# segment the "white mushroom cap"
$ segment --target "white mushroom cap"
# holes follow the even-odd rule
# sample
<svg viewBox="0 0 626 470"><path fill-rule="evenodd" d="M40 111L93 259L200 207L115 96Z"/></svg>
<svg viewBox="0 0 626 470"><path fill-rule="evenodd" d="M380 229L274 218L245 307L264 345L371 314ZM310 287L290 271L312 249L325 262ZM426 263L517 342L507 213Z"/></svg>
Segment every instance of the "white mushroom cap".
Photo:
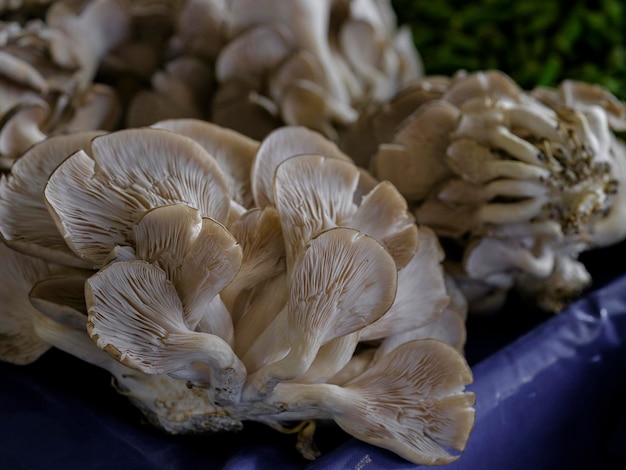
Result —
<svg viewBox="0 0 626 470"><path fill-rule="evenodd" d="M388 311L378 320L361 330L361 341L380 339L424 326L436 320L442 313L450 301L445 284L443 268L441 264L444 254L434 232L429 228L422 226L419 230L419 243L417 251L405 267L398 272L398 286L395 301Z"/></svg>
<svg viewBox="0 0 626 470"><path fill-rule="evenodd" d="M441 341L450 345L462 354L466 340L466 321L468 310L468 303L463 293L453 280L450 275L446 275L446 288L451 300L444 310L442 314L433 321L415 329L409 329L386 337L375 351L374 361L403 344L418 339L435 339Z"/></svg>
<svg viewBox="0 0 626 470"><path fill-rule="evenodd" d="M417 247L417 229L414 223L413 216L408 213L406 202L391 184L383 182L376 186L362 198L358 207L354 201L361 174L356 167L351 163L318 155L299 155L282 162L276 169L274 181L274 196L281 221L286 247L288 273L300 251L309 240L324 230L338 226L352 227L374 238L390 252L399 267L404 266L413 255Z"/></svg>
<svg viewBox="0 0 626 470"><path fill-rule="evenodd" d="M35 323L35 329L38 336L51 345L80 359L110 372L114 379L114 386L119 393L127 397L146 417L150 423L171 434L180 434L213 431L231 431L240 430L242 426L240 421L229 416L227 411L213 403L209 390L197 387L188 387L185 381L172 378L167 375L147 374L123 365L108 354L98 348L84 329L78 330L56 322L48 317L38 316Z"/></svg>
<svg viewBox="0 0 626 470"><path fill-rule="evenodd" d="M233 313L233 317L238 319L239 315L235 308L236 302L240 295L248 291L257 285L285 271L285 247L281 229L280 221L277 211L269 205L263 209L253 209L245 214L231 226L230 230L242 249L242 256L241 268L232 282L222 290L221 297L228 309Z"/></svg>
<svg viewBox="0 0 626 470"><path fill-rule="evenodd" d="M350 434L366 442L391 450L414 463L430 465L449 463L459 458L445 449L463 450L474 423L474 393L463 391L465 385L472 382L472 374L466 362L454 348L435 340L416 340L402 345L387 354L361 374L341 387L327 384L279 384L270 400L285 404L289 410L301 411L304 416L308 410L320 409L329 413L339 426Z"/></svg>
<svg viewBox="0 0 626 470"><path fill-rule="evenodd" d="M189 119L175 119L157 122L151 126L155 128L166 129L191 138L200 144L207 152L213 156L224 173L233 192L232 198L245 208L252 208L253 202L250 173L255 156L261 143L232 130L205 121Z"/></svg>
<svg viewBox="0 0 626 470"><path fill-rule="evenodd" d="M258 207L262 207L275 204L273 186L276 168L284 161L295 155L304 154L319 154L329 158L333 158L350 162L349 157L339 150L337 146L319 134L304 127L284 127L274 131L265 138L261 144L252 167L252 189L255 202Z"/></svg>
<svg viewBox="0 0 626 470"><path fill-rule="evenodd" d="M17 106L4 116L5 121L0 130L0 155L5 159L14 160L21 156L29 147L45 139L46 135L39 129L50 114L50 110L46 102L42 100L29 100Z"/></svg>
<svg viewBox="0 0 626 470"><path fill-rule="evenodd" d="M173 285L167 278L166 273L159 268L143 261L121 261L108 266L89 279L86 285L86 297L89 315L87 329L99 347L124 364L150 374L161 374L166 373L175 378L182 379L211 390L216 403L234 403L238 401L246 370L228 344L218 336L190 331L185 323L184 308Z"/></svg>
<svg viewBox="0 0 626 470"><path fill-rule="evenodd" d="M40 314L31 304L28 298L28 294L35 283L43 278L48 277L50 273L47 263L39 259L30 257L17 252L0 242L0 258L2 262L0 266L0 297L2 301L0 308L0 360L6 361L16 364L27 364L33 362L49 349L48 344L43 342L36 334L34 328L35 317Z"/></svg>
<svg viewBox="0 0 626 470"><path fill-rule="evenodd" d="M185 205L163 206L147 211L135 225L132 231L137 258L157 265L167 273L167 277L174 285L183 303L185 314L185 323L190 330L195 330L197 325L203 320L203 331L218 335L231 345L233 337L232 320L227 310L214 302L219 292L234 279L241 265L242 259L241 249L236 240L222 225L210 218L200 218L197 210Z"/></svg>
<svg viewBox="0 0 626 470"><path fill-rule="evenodd" d="M216 77L219 83L224 83L235 81L241 81L256 89L260 89L270 72L288 57L294 47L290 32L286 27L279 24L269 24L250 28L236 37L221 50L216 62Z"/></svg>
<svg viewBox="0 0 626 470"><path fill-rule="evenodd" d="M335 228L322 233L311 241L299 260L292 275L289 302L286 312L290 350L284 358L261 369L249 378L248 393L269 394L278 382L299 377L305 373L313 362L321 346L336 338L358 331L377 319L389 309L395 297L397 276L395 264L384 248L373 239L354 230L342 228Z"/></svg>
<svg viewBox="0 0 626 470"><path fill-rule="evenodd" d="M285 241L287 260L287 270L291 270L301 251L311 239L325 230L338 226L351 226L348 222L357 209L352 199L358 183L359 172L353 164L347 162L318 155L300 155L287 160L277 167L274 182L274 196L282 227Z"/></svg>
<svg viewBox="0 0 626 470"><path fill-rule="evenodd" d="M295 0L287 3L274 0L234 0L231 4L231 20L229 26L229 35L232 37L255 25L276 23L288 26L294 38L294 44L297 48L309 50L316 56L323 66L326 75L324 82L320 84L332 97L347 102L347 92L338 75L334 72L333 61L327 37L331 4L331 0L323 0L312 2L305 0Z"/></svg>
<svg viewBox="0 0 626 470"><path fill-rule="evenodd" d="M89 267L89 264L84 262L70 250L58 230L46 207L43 197L43 190L50 175L58 165L72 153L81 148L89 148L91 139L101 134L98 130L82 133L48 138L25 153L13 166L10 174L0 179L0 232L6 243L14 249L58 263L80 267Z"/></svg>
<svg viewBox="0 0 626 470"><path fill-rule="evenodd" d="M45 189L45 198L57 225L71 249L92 266L100 266L114 247L120 245L130 245L131 225L151 208L181 202L199 210L200 217L210 217L219 222L226 222L230 208L230 191L224 176L214 159L192 140L164 130L152 129L130 129L116 132L94 139L91 146L92 157L80 150L62 163L50 178Z"/></svg>

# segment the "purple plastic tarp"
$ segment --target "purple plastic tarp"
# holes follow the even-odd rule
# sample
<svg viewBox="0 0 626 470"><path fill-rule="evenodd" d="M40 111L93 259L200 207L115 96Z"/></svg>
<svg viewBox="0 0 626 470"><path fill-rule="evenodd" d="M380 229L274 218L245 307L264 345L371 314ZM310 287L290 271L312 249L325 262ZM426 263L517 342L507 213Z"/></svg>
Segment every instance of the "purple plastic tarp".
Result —
<svg viewBox="0 0 626 470"><path fill-rule="evenodd" d="M458 461L443 468L480 470L543 469L626 469L626 276L622 276L587 296L557 316L547 319L516 340L473 366L475 381L470 387L476 394L476 424L465 451ZM140 414L110 387L108 374L59 351L51 351L34 364L20 367L0 362L0 468L9 470L28 469L185 469L194 468L243 470L284 469L407 469L416 467L391 453L350 438L333 425L321 425L316 434L316 441L324 455L312 463L302 460L294 449L294 436L282 435L261 425L247 423L242 433L205 436L167 436L142 423Z"/></svg>

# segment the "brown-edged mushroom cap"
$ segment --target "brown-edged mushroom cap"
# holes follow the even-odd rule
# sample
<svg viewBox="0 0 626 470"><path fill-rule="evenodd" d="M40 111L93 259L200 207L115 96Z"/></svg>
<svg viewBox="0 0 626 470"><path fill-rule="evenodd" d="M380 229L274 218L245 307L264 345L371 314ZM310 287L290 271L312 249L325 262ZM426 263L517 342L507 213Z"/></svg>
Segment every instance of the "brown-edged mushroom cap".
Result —
<svg viewBox="0 0 626 470"><path fill-rule="evenodd" d="M285 246L282 234L279 216L275 208L268 206L263 209L253 209L245 214L231 226L230 230L242 249L243 254L241 268L232 282L222 290L221 297L229 311L233 312L235 322L240 316L234 307L239 296L263 282L285 271Z"/></svg>
<svg viewBox="0 0 626 470"><path fill-rule="evenodd" d="M201 217L210 217L220 222L226 221L230 208L230 191L225 178L214 159L192 140L168 131L157 129L129 129L94 138L91 147L92 158L84 151L77 152L63 162L49 179L45 189L45 198L57 225L71 249L92 266L100 266L115 246L132 245L130 238L133 224L150 208L171 204L182 203L197 209Z"/></svg>
<svg viewBox="0 0 626 470"><path fill-rule="evenodd" d="M282 383L277 386L271 399L286 406L290 410L305 410L313 408L328 412L341 428L358 439L391 450L406 459L414 463L430 465L450 463L458 458L446 449L463 450L474 423L474 393L464 391L464 386L472 382L472 373L462 356L450 346L436 340L416 340L401 345L387 354L356 377L342 386L323 384L296 384Z"/></svg>
<svg viewBox="0 0 626 470"><path fill-rule="evenodd" d="M49 346L38 337L34 329L35 317L41 314L29 303L28 294L35 283L50 274L47 263L39 259L27 256L17 252L0 242L0 258L2 262L0 266L0 297L2 301L0 308L0 360L6 361L16 364L27 364L33 362L49 349Z"/></svg>
<svg viewBox="0 0 626 470"><path fill-rule="evenodd" d="M189 330L185 323L183 306L174 287L163 270L144 261L116 262L104 268L88 280L85 288L88 311L88 331L100 348L105 350L122 363L149 374L166 373L172 377L182 379L211 390L217 402L228 403L237 403L245 375L245 369L228 344L218 336Z"/></svg>
<svg viewBox="0 0 626 470"><path fill-rule="evenodd" d="M56 167L71 154L81 148L88 148L92 139L103 132L91 131L83 133L51 137L31 148L13 165L11 173L0 180L0 232L8 245L19 251L57 263L80 267L90 266L73 253L64 241L48 211L43 196L44 188L49 177Z"/></svg>
<svg viewBox="0 0 626 470"><path fill-rule="evenodd" d="M359 173L356 166L348 162L319 155L298 155L287 160L279 165L275 172L274 185L274 196L282 227L285 241L288 271L290 271L300 252L311 239L323 231L338 226L349 226L348 221L357 210L353 200L353 194L358 186Z"/></svg>
<svg viewBox="0 0 626 470"><path fill-rule="evenodd" d="M466 339L466 321L468 309L468 303L463 293L454 281L450 275L446 275L445 281L447 292L450 298L450 302L445 308L442 314L432 322L415 329L397 333L386 337L376 350L375 360L386 354L400 345L416 339L434 339L445 342L453 347L462 354Z"/></svg>
<svg viewBox="0 0 626 470"><path fill-rule="evenodd" d="M329 158L333 158L350 162L350 158L346 155L332 142L326 139L320 134L303 127L285 127L277 129L267 136L261 144L252 167L252 189L255 202L258 207L263 207L275 204L273 188L274 176L276 169L281 163L295 155L304 154L318 154Z"/></svg>
<svg viewBox="0 0 626 470"><path fill-rule="evenodd" d="M351 229L337 228L324 232L312 240L298 261L291 280L289 302L286 312L288 328L287 337L291 348L285 357L262 368L249 379L250 393L263 395L271 392L278 382L299 377L305 373L313 362L321 346L336 338L358 331L382 316L392 304L396 293L397 271L393 260L383 247L372 238Z"/></svg>
<svg viewBox="0 0 626 470"><path fill-rule="evenodd" d="M404 266L413 255L417 247L417 231L413 217L407 210L406 202L391 184L383 182L377 185L362 198L358 207L355 201L355 197L362 173L351 163L318 155L297 155L281 163L276 170L274 181L274 196L281 221L286 247L288 272L303 246L313 237L324 230L337 226L351 227L371 236L388 249L399 267Z"/></svg>
<svg viewBox="0 0 626 470"><path fill-rule="evenodd" d="M236 240L222 225L210 218L200 218L197 210L182 204L153 208L145 213L133 228L133 236L137 258L155 264L165 271L169 280L174 284L184 308L186 325L191 330L195 330L197 325L202 321L205 332L218 335L228 342L232 342L233 334L231 318L227 311L211 304L220 291L233 280L241 265L242 255L241 249Z"/></svg>
<svg viewBox="0 0 626 470"><path fill-rule="evenodd" d="M259 142L234 131L202 120L186 119L175 119L157 122L150 127L170 130L193 139L213 156L224 173L233 192L232 198L245 208L251 208L254 204L252 194L250 175L253 162L260 145Z"/></svg>
<svg viewBox="0 0 626 470"><path fill-rule="evenodd" d="M398 289L394 303L386 313L378 320L363 329L361 333L361 340L383 339L388 336L423 326L436 320L441 314L450 301L446 291L443 268L441 264L445 255L439 244L437 237L433 231L427 227L422 226L419 230L419 243L417 251L406 266L398 272Z"/></svg>

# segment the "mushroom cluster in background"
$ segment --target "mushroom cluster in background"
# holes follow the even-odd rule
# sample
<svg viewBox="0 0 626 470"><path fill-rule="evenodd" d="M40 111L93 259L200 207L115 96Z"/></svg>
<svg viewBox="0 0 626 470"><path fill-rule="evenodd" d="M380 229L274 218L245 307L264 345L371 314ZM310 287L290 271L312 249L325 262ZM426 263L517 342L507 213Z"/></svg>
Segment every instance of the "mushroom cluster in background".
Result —
<svg viewBox="0 0 626 470"><path fill-rule="evenodd" d="M298 449L305 458L316 458L313 434L317 420L332 421L355 438L391 450L415 464L445 464L459 458L474 424L472 373L464 357L466 313L500 310L510 290L517 289L538 308L557 313L592 282L579 257L583 251L616 243L626 237L626 148L617 135L626 129L625 104L599 86L571 80L527 92L500 71L459 72L452 76L425 76L408 28L398 26L389 0L11 0L0 4L0 117L0 361L29 365L53 346L112 373L116 387L155 425L173 434L240 430L244 421L257 421L283 432L298 432Z"/></svg>
<svg viewBox="0 0 626 470"><path fill-rule="evenodd" d="M446 270L455 278L469 302L472 311L494 311L501 307L509 290L514 287L545 311L558 312L581 292L591 281L590 275L577 258L582 251L615 243L625 236L624 211L625 147L613 132L626 130L626 107L601 87L573 81L565 81L556 89L539 88L529 92L522 91L507 75L494 71L461 74L453 78L427 77L406 88L390 102L362 114L358 123L345 135L342 147L379 179L391 181L414 208L418 221L433 228L446 244Z"/></svg>
<svg viewBox="0 0 626 470"><path fill-rule="evenodd" d="M49 135L97 129L113 129L117 124L120 107L115 91L110 87L93 81L102 60L106 54L125 39L128 33L129 21L122 1L96 0L80 9L74 10L71 4L56 2L47 10L45 20L31 19L22 24L15 22L0 22L0 170L8 170L14 160L33 144L42 140Z"/></svg>
<svg viewBox="0 0 626 470"><path fill-rule="evenodd" d="M394 14L388 1L374 0L295 0L287 2L280 0L189 0L182 6L171 37L163 51L164 65L151 76L151 89L143 89L131 100L126 121L128 126L148 125L158 120L170 118L203 118L261 140L272 130L282 125L303 125L336 140L339 131L357 119L360 110L371 103L379 103L390 98L403 86L421 75L421 62L406 28L397 29Z"/></svg>

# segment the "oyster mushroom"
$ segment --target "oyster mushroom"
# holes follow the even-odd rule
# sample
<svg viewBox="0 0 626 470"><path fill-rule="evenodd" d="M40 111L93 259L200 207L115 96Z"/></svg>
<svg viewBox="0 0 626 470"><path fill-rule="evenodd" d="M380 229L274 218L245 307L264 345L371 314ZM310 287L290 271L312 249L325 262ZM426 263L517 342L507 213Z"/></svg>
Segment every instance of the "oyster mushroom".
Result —
<svg viewBox="0 0 626 470"><path fill-rule="evenodd" d="M299 260L292 276L288 307L260 337L243 359L251 372L256 371L248 380L248 393L266 395L271 392L278 382L299 377L307 371L322 345L336 338L355 332L380 317L392 304L396 290L396 267L390 255L374 240L352 229L336 228L322 233L311 241ZM281 356L281 359L258 369L258 365ZM268 351L271 342L268 337L274 337L273 351ZM267 351L259 357L260 351ZM285 345L288 351L284 356ZM284 331L286 325L289 331Z"/></svg>
<svg viewBox="0 0 626 470"><path fill-rule="evenodd" d="M388 2L367 1L344 3L329 1L294 0L288 6L275 0L250 1L238 0L231 3L225 25L226 43L217 56L218 89L211 113L214 121L261 139L271 130L273 116L275 128L281 124L305 126L322 133L331 140L338 140L340 131L358 119L358 110L370 103L391 97L400 87L421 75L421 63L406 29L399 33L395 27L395 18ZM255 110L255 116L249 113L246 120L236 119L236 109L246 109ZM253 125L256 120L262 127Z"/></svg>
<svg viewBox="0 0 626 470"><path fill-rule="evenodd" d="M616 102L601 93L593 95L598 100L565 98L572 85L563 85L562 95L543 93L543 102L521 89L508 77L500 72L490 71L455 76L438 98L422 104L400 124L391 140L380 144L371 164L373 175L390 180L415 207L418 223L433 227L450 248L447 264L468 298L472 310L497 308L512 287L525 292L532 301L547 311L558 311L590 283L590 276L576 258L582 251L619 240L626 234L610 221L613 205L620 206L623 175L623 156L612 130L606 108L615 111ZM502 255L494 258L494 250Z"/></svg>
<svg viewBox="0 0 626 470"><path fill-rule="evenodd" d="M463 302L448 302L441 265L441 252L432 233L424 228L418 245L418 230L404 200L389 182L380 183L356 167L333 144L314 132L300 128L275 133L259 146L249 177L273 173L269 188L252 195L265 201L263 206L247 210L233 200L231 154L250 151L253 142L236 138L221 142L228 132L192 121L168 122L160 129L130 129L95 137L75 151L49 139L31 149L41 154L59 148L65 157L24 159L24 165L42 163L33 197L36 207L48 207L49 213L39 221L52 227L48 236L67 245L62 257L52 250L44 235L35 249L65 265L43 273L25 298L33 315L26 322L39 339L111 372L118 387L154 423L172 433L240 429L244 420L257 420L283 432L290 420L334 419L354 436L393 450L415 462L445 462L455 457L441 448L463 449L473 418L473 396L462 389L472 379L460 353L461 331L442 331L447 324L462 328L454 319L462 317ZM299 426L299 450L307 457L314 456L311 439L314 425ZM414 411L409 420L398 418L399 405ZM378 415L367 426L360 422L364 411ZM432 340L414 340L433 334L460 350ZM413 316L406 307L409 302L423 303ZM207 150L219 155L228 177ZM385 404L374 397L388 395L394 399ZM49 177L53 158L60 162ZM327 153L329 157L307 153L312 150ZM20 200L16 190L6 200ZM199 141L175 134L177 129Z"/></svg>
<svg viewBox="0 0 626 470"><path fill-rule="evenodd" d="M95 267L101 266L111 250L118 245L130 245L131 225L151 208L174 203L184 203L198 209L200 216L211 217L219 222L225 222L230 208L230 192L224 176L214 159L192 140L164 130L154 129L128 129L96 138L91 143L90 155L81 149L63 162L50 178L45 189L45 198L54 220L70 247L81 259ZM81 201L81 210L75 210L76 201Z"/></svg>
<svg viewBox="0 0 626 470"><path fill-rule="evenodd" d="M100 94L100 107L104 102L104 113L99 116L90 101L94 99L94 89L92 82L102 58L114 47L123 41L128 31L128 15L123 3L118 1L96 0L87 3L79 12L74 12L66 2L56 2L47 10L45 21L33 20L22 26L17 23L3 23L0 27L2 31L0 43L0 115L3 119L0 135L0 158L6 168L33 144L54 133L101 128L108 124L108 113L115 109L116 101L110 96L102 100L102 84L95 92ZM86 114L89 118L89 124L95 126L86 128L77 124Z"/></svg>
<svg viewBox="0 0 626 470"><path fill-rule="evenodd" d="M329 415L346 431L362 440L391 450L412 462L429 465L450 463L458 458L445 449L463 450L474 421L474 393L461 391L472 379L469 367L453 348L435 340L416 340L402 345L386 354L361 374L341 386L326 384L278 384L273 398L277 401L291 404L290 411L303 416L318 410ZM398 413L403 417L397 421Z"/></svg>
<svg viewBox="0 0 626 470"><path fill-rule="evenodd" d="M232 191L233 200L245 208L252 208L254 204L252 194L250 174L252 166L260 144L256 141L234 131L201 120L176 119L156 122L151 127L169 130L188 137L196 141L215 158L227 179L228 184Z"/></svg>
<svg viewBox="0 0 626 470"><path fill-rule="evenodd" d="M37 335L34 328L35 317L40 314L29 302L28 294L35 283L44 278L49 276L50 272L46 262L17 252L0 242L0 255L2 262L0 269L0 297L3 301L0 310L0 360L6 361L16 364L27 364L33 362L49 349L49 345L40 339Z"/></svg>
<svg viewBox="0 0 626 470"><path fill-rule="evenodd" d="M210 389L215 403L233 404L239 401L239 396L245 377L245 368L225 340L216 335L193 331L187 326L183 305L172 283L168 281L166 273L158 267L143 261L120 261L107 266L88 280L85 288L89 317L87 328L90 335L100 347L124 364L149 374L165 374Z"/></svg>
<svg viewBox="0 0 626 470"><path fill-rule="evenodd" d="M355 165L336 159L330 159L317 155L300 155L287 160L278 166L274 181L274 191L277 209L280 216L286 245L287 265L288 272L294 264L301 250L310 239L324 230L337 226L348 226L360 230L376 239L391 253L399 267L405 265L412 256L417 246L417 229L403 199L399 195L393 186L384 182L379 184L363 198L359 207L353 201L360 174Z"/></svg>
<svg viewBox="0 0 626 470"><path fill-rule="evenodd" d="M7 244L12 248L27 254L65 265L80 267L90 267L70 250L49 213L43 197L43 191L48 179L57 166L71 154L82 148L89 148L91 139L103 133L97 130L69 135L51 137L34 146L21 157L13 166L10 174L0 177L0 233Z"/></svg>

